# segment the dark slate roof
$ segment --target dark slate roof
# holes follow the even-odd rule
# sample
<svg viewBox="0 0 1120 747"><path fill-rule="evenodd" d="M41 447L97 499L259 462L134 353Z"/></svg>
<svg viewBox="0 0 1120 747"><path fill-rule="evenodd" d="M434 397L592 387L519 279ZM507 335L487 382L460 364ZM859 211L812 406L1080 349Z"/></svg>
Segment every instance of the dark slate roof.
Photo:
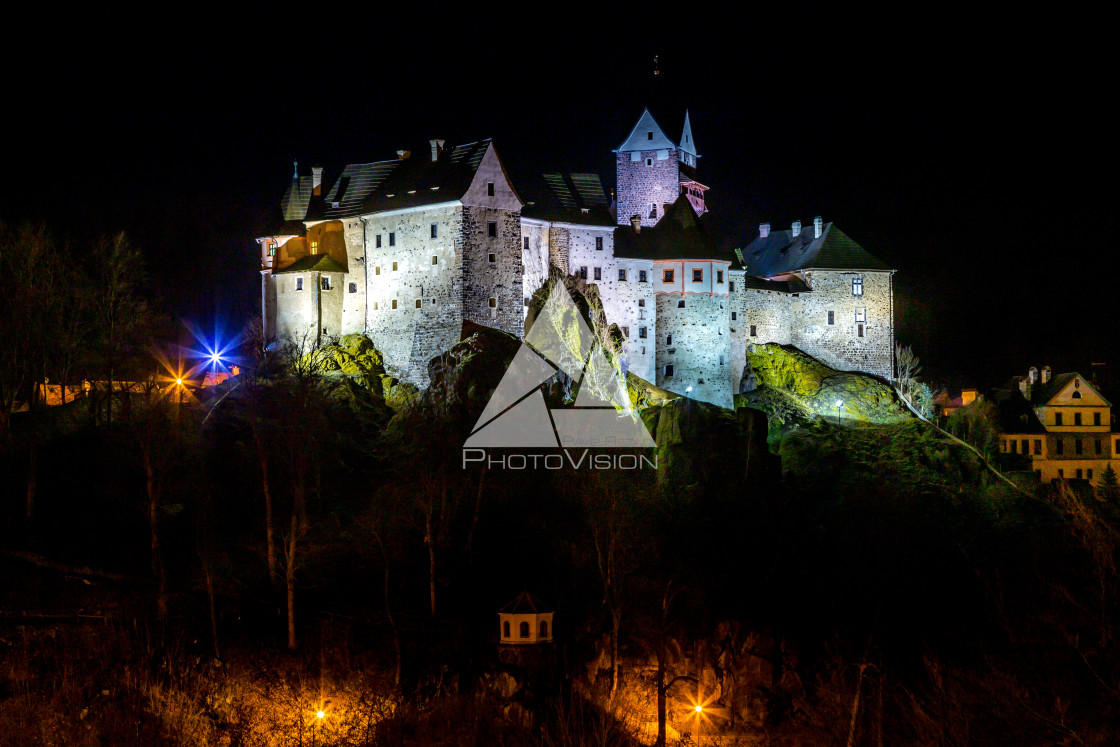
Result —
<svg viewBox="0 0 1120 747"><path fill-rule="evenodd" d="M1009 383L1008 387L992 392L992 398L995 403L998 425L1002 433L1009 434L1046 434L1046 429L1039 420L1031 404L1022 394L1018 386L1018 377Z"/></svg>
<svg viewBox="0 0 1120 747"><path fill-rule="evenodd" d="M714 239L706 229L705 218L696 215L686 195L680 195L654 227L642 227L641 232L636 232L629 224L615 228L614 239L615 256L623 258L658 260L672 260L707 259L731 262L733 258L730 253L719 249Z"/></svg>
<svg viewBox="0 0 1120 747"><path fill-rule="evenodd" d="M1075 371L1053 375L1046 384L1037 383L1031 388L1031 401L1035 406L1045 405L1073 380L1079 376L1085 385L1097 391L1087 379ZM1111 403L1098 392L1096 393L1111 407Z"/></svg>
<svg viewBox="0 0 1120 747"><path fill-rule="evenodd" d="M587 225L614 226L615 220L598 174L575 172L569 173L549 172L531 178L518 188L525 202L522 212L522 217Z"/></svg>
<svg viewBox="0 0 1120 747"><path fill-rule="evenodd" d="M740 281L743 285L744 289L751 289L771 291L786 293L795 293L810 292L811 290L805 282L799 279L784 281L772 281L747 275Z"/></svg>
<svg viewBox="0 0 1120 747"><path fill-rule="evenodd" d="M356 216L360 214L362 205L372 192L379 187L400 164L405 163L400 159L360 164L350 164L345 167L323 201L321 216L324 219L336 219Z"/></svg>
<svg viewBox="0 0 1120 747"><path fill-rule="evenodd" d="M306 218L313 191L313 176L301 176L292 180L281 200L281 211L285 222L294 221L301 221Z"/></svg>
<svg viewBox="0 0 1120 747"><path fill-rule="evenodd" d="M499 610L500 613L513 614L535 614L553 612L551 608L540 600L532 596L529 592L525 591L520 594L513 600L508 603Z"/></svg>
<svg viewBox="0 0 1120 747"><path fill-rule="evenodd" d="M307 272L312 271L344 273L348 270L328 254L324 253L315 255L309 255L298 259L289 265L281 269L275 270L273 274L280 274L298 272Z"/></svg>
<svg viewBox="0 0 1120 747"><path fill-rule="evenodd" d="M758 237L742 252L748 273L760 277L769 277L799 270L815 269L885 271L892 269L869 253L830 222L824 224L821 236L814 239L812 224L803 229L798 236L793 236L791 230L771 231L767 237Z"/></svg>
<svg viewBox="0 0 1120 747"><path fill-rule="evenodd" d="M359 212L363 214L428 205L462 199L469 187L482 159L491 143L490 138L481 141L445 148L436 162L432 161L428 146L414 151L411 157L397 161L398 165L363 199Z"/></svg>

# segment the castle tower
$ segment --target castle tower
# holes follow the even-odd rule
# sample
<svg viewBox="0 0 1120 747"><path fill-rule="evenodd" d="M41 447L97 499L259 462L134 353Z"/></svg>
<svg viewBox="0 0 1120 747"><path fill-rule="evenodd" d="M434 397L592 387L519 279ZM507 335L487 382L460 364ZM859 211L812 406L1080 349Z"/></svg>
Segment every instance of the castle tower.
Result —
<svg viewBox="0 0 1120 747"><path fill-rule="evenodd" d="M640 216L642 226L654 226L664 214L668 205L674 203L679 195L686 194L698 214L705 213L704 197L707 187L696 181L695 174L698 157L687 110L680 142L669 137L646 108L633 129L616 151L617 201L617 221L619 225L630 225L631 216Z"/></svg>

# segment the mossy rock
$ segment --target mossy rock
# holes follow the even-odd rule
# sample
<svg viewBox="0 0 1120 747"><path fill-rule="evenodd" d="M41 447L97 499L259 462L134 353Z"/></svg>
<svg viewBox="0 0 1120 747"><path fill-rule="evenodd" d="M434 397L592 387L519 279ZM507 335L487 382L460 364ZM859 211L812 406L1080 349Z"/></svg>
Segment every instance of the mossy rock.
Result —
<svg viewBox="0 0 1120 747"><path fill-rule="evenodd" d="M632 406L639 411L658 406L668 401L679 398L681 396L657 386L628 371L626 379L628 395Z"/></svg>

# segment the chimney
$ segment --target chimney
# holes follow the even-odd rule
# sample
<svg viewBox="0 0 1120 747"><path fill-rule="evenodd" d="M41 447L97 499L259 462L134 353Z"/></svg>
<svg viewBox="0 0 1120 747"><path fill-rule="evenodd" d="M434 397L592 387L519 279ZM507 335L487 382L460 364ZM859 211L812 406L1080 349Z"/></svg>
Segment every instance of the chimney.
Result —
<svg viewBox="0 0 1120 747"><path fill-rule="evenodd" d="M760 238L767 238L770 232L771 226L769 223L763 223L759 225L759 234Z"/></svg>
<svg viewBox="0 0 1120 747"><path fill-rule="evenodd" d="M436 162L440 154L442 153L445 140L441 139L430 139L432 161Z"/></svg>
<svg viewBox="0 0 1120 747"><path fill-rule="evenodd" d="M409 158L411 154L411 151L402 149L396 151L397 155L400 160L404 160Z"/></svg>
<svg viewBox="0 0 1120 747"><path fill-rule="evenodd" d="M1032 366L1029 370L1028 375L1029 380L1032 385L1038 382L1039 376L1039 371L1037 367Z"/></svg>
<svg viewBox="0 0 1120 747"><path fill-rule="evenodd" d="M801 222L799 220L793 222L791 228L791 236L796 237L800 235L802 226Z"/></svg>
<svg viewBox="0 0 1120 747"><path fill-rule="evenodd" d="M1041 371L1041 383L1045 384L1049 383L1051 376L1051 368L1048 366L1044 366Z"/></svg>
<svg viewBox="0 0 1120 747"><path fill-rule="evenodd" d="M814 238L818 238L821 236L823 229L823 222L822 217L818 216L814 218Z"/></svg>
<svg viewBox="0 0 1120 747"><path fill-rule="evenodd" d="M635 233L640 233L641 227L641 215L633 215L630 219L631 225Z"/></svg>
<svg viewBox="0 0 1120 747"><path fill-rule="evenodd" d="M319 166L312 166L312 185L313 195L317 196L321 196L321 191L323 167Z"/></svg>

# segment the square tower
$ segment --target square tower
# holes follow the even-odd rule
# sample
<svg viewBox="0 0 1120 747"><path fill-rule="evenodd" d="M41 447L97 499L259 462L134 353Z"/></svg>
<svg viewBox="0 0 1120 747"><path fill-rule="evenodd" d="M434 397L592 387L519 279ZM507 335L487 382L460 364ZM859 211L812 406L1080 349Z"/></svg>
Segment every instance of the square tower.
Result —
<svg viewBox="0 0 1120 747"><path fill-rule="evenodd" d="M668 137L647 108L629 135L616 151L617 201L617 222L621 225L629 225L633 216L640 216L640 226L654 226L677 197L687 190L694 208L699 213L705 212L703 195L707 188L695 181L696 154L687 112L680 144Z"/></svg>

